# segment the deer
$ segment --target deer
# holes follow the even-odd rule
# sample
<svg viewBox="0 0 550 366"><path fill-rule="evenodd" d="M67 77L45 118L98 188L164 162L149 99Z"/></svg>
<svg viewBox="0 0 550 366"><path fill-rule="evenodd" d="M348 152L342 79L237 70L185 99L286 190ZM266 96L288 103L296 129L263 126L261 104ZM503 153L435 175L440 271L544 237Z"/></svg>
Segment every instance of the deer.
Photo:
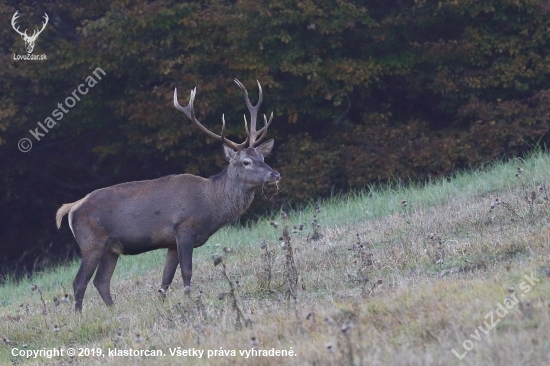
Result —
<svg viewBox="0 0 550 366"><path fill-rule="evenodd" d="M205 127L195 116L194 105L196 86L191 92L188 105L183 107L178 103L176 87L174 91L174 107L182 112L202 131L215 140L222 142L224 156L229 163L221 172L208 178L188 174L170 175L155 179L123 183L95 190L76 202L63 204L56 213L56 223L59 230L64 216L68 213L68 223L81 252L81 264L73 282L75 311L81 314L85 290L95 271L93 283L106 305L113 306L113 302L110 290L111 279L120 255L135 255L157 249L167 249L159 292L164 300L179 264L182 276L185 294L190 294L191 288L193 249L201 246L219 229L235 220L246 211L253 201L256 189L266 184L277 184L282 176L263 161L275 145L273 139L263 142L273 118L273 111L268 121L264 113L264 126L257 131L257 115L263 99L262 88L258 80L259 95L257 104L253 106L250 101L247 90L241 82L235 79L235 83L241 88L250 116L250 128L245 114L246 140L240 144L226 138L225 118L223 113L221 135L217 135Z"/></svg>
<svg viewBox="0 0 550 366"><path fill-rule="evenodd" d="M11 24L13 28L17 33L21 35L25 43L25 47L28 54L32 53L34 49L35 43L38 37L43 31L48 23L49 19L48 15L45 12L43 18L46 20L43 23L42 29L39 31L35 29L33 33L30 37L27 33L27 29L23 32L19 31L19 26L16 27L16 21L19 16L18 11L16 11L12 18Z"/></svg>

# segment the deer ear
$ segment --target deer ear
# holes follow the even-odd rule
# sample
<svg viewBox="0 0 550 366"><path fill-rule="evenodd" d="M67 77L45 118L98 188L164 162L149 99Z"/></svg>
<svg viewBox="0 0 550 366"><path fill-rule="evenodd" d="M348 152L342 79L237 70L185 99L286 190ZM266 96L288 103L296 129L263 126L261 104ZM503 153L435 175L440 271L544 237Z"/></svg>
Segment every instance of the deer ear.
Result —
<svg viewBox="0 0 550 366"><path fill-rule="evenodd" d="M270 153L274 145L274 139L271 139L267 141L255 148L257 153L265 157Z"/></svg>
<svg viewBox="0 0 550 366"><path fill-rule="evenodd" d="M237 151L234 150L230 147L225 144L223 144L223 147L225 158L230 162L234 161L236 157Z"/></svg>

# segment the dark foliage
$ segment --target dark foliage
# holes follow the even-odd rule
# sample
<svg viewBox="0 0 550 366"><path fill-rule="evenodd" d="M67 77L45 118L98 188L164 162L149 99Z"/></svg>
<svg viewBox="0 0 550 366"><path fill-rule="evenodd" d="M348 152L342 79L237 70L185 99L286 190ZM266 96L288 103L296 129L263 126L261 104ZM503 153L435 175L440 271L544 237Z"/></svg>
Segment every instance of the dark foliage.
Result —
<svg viewBox="0 0 550 366"><path fill-rule="evenodd" d="M73 202L94 189L122 182L185 172L207 176L220 172L225 163L219 144L210 141L172 107L172 92L177 86L184 103L190 90L197 85L197 117L213 130L221 128L221 113L225 113L230 134L237 138L245 137L240 115L246 111L239 88L231 82L236 76L252 91L257 78L265 88L264 113L274 110L275 118L270 135L276 138L276 148L270 164L283 174L282 191L270 202L258 198L250 215L280 203L310 201L336 190L345 190L397 178L418 179L447 174L455 168L473 166L506 154L519 154L537 142L546 143L549 125L550 73L550 4L545 0L515 1L508 0L384 1L331 0L309 1L274 0L204 1L97 1L70 3L58 1L33 2L24 0L3 2L0 6L4 26L0 28L0 133L1 185L5 193L0 200L2 272L12 268L27 270L71 255L76 246L66 225L57 233L54 223L55 210L63 203ZM48 117L99 66L107 74L38 142L28 133ZM51 20L37 41L34 54L47 54L47 61L15 61L13 54L25 54L24 43L8 22L17 9L22 15L18 22L24 30L39 26L45 11ZM25 136L35 143L30 153L19 152L16 143Z"/></svg>

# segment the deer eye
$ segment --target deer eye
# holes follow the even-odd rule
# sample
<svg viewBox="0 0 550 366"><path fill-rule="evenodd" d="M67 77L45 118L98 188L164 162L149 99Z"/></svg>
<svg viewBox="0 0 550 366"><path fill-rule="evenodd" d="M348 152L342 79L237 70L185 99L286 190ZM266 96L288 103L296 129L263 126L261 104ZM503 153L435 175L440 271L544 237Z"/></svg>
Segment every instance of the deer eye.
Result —
<svg viewBox="0 0 550 366"><path fill-rule="evenodd" d="M247 167L245 166L250 166L252 162L249 160L244 160L243 163L244 166Z"/></svg>

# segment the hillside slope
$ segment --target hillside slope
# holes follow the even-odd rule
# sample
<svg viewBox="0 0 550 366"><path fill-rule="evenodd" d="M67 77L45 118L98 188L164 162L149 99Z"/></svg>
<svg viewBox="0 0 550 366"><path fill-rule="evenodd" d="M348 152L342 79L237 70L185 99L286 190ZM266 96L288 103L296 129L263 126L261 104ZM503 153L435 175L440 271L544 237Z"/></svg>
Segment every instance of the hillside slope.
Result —
<svg viewBox="0 0 550 366"><path fill-rule="evenodd" d="M114 308L106 308L92 284L87 289L82 317L73 313L72 301L55 301L72 292L71 285L78 263L17 283L9 283L0 289L0 363L86 364L198 364L301 365L306 364L405 365L550 365L549 345L550 267L550 196L550 157L542 152L526 160L492 164L489 168L416 187L397 186L338 198L303 211L290 213L287 218L266 219L251 227L223 229L195 252L192 296L184 295L179 273L164 303L157 297L165 251L121 258L113 278ZM64 356L25 360L20 350L49 350L55 348L64 350ZM67 357L68 347L83 348L81 357ZM214 267L213 258L223 256L222 264Z"/></svg>

